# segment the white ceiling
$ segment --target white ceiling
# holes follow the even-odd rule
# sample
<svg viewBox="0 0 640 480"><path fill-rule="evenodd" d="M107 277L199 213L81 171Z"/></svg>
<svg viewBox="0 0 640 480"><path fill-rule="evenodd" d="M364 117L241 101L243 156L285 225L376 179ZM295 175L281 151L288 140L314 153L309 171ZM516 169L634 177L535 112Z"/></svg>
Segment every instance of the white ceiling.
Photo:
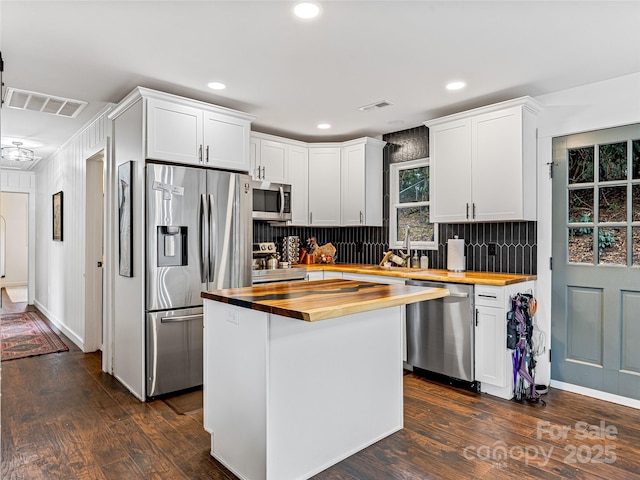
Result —
<svg viewBox="0 0 640 480"><path fill-rule="evenodd" d="M5 65L3 79L5 86L90 102L76 119L61 118L43 113L2 108L2 145L18 140L35 148L37 156L48 157L109 102L117 103L138 84L255 114L254 129L306 141L338 141L366 135L375 136L417 126L427 119L523 95L535 96L640 71L640 2L636 1L343 1L320 1L322 15L313 21L300 21L291 16L292 1L0 1L0 45ZM392 107L362 113L358 107L382 100L393 102ZM444 84L458 78L467 81L468 87L458 92L445 91ZM216 80L227 83L227 89L217 93L207 88L206 83ZM320 121L332 124L331 130L317 130Z"/></svg>

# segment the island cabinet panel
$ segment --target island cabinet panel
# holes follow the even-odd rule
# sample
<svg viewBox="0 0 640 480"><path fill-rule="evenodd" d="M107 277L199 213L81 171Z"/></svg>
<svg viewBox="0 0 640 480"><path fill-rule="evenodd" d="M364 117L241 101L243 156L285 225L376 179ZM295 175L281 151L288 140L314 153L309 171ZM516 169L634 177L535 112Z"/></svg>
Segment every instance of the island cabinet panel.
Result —
<svg viewBox="0 0 640 480"><path fill-rule="evenodd" d="M211 454L240 478L252 480L275 480L306 479L398 430L403 427L403 386L400 342L401 331L399 306L343 316L317 322L308 322L205 299L205 338L204 417L206 430L212 434ZM352 366L361 366L357 375L353 374Z"/></svg>

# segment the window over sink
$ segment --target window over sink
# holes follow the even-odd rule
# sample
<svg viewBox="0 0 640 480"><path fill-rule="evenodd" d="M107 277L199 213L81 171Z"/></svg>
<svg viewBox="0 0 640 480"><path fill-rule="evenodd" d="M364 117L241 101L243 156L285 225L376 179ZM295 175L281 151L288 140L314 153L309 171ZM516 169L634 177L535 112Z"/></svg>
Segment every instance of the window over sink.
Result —
<svg viewBox="0 0 640 480"><path fill-rule="evenodd" d="M397 249L403 247L406 233L406 227L409 226L411 249L437 249L437 225L430 222L429 159L423 158L405 162L390 164L390 236L389 240L390 248Z"/></svg>

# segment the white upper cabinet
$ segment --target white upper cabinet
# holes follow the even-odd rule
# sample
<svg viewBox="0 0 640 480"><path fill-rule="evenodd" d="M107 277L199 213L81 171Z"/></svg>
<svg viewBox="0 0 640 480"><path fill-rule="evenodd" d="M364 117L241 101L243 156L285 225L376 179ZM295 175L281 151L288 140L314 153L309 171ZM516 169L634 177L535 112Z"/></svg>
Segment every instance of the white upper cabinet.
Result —
<svg viewBox="0 0 640 480"><path fill-rule="evenodd" d="M370 138L364 138L345 143L343 147L341 165L341 224L345 226L357 226L361 225L382 226L383 169L382 160L382 150L386 142Z"/></svg>
<svg viewBox="0 0 640 480"><path fill-rule="evenodd" d="M341 226L341 147L321 147L309 146L309 185L308 189L309 207L309 226Z"/></svg>
<svg viewBox="0 0 640 480"><path fill-rule="evenodd" d="M147 158L187 164L201 164L201 153L200 148L203 142L202 110L166 101L150 98L147 102Z"/></svg>
<svg viewBox="0 0 640 480"><path fill-rule="evenodd" d="M251 136L251 168L250 172L253 179L256 180L280 183L289 183L289 174L288 145L282 142L264 138L262 138L254 133Z"/></svg>
<svg viewBox="0 0 640 480"><path fill-rule="evenodd" d="M382 152L386 142L366 137L350 141L312 144L252 131L250 142L251 175L255 180L291 184L292 226L313 226L382 225L383 194L382 189L383 179Z"/></svg>
<svg viewBox="0 0 640 480"><path fill-rule="evenodd" d="M539 104L528 96L426 122L430 130L431 206L431 218L433 222L450 223L481 221L511 221L536 220L536 117L540 109Z"/></svg>
<svg viewBox="0 0 640 480"><path fill-rule="evenodd" d="M249 144L250 124L253 117L242 113L172 95L139 88L139 93L146 98L146 158L177 163L206 166L248 172L250 167Z"/></svg>
<svg viewBox="0 0 640 480"><path fill-rule="evenodd" d="M292 217L291 224L301 226L308 225L309 219L309 153L308 147L289 145L288 148L289 172L289 179L291 186L291 209Z"/></svg>
<svg viewBox="0 0 640 480"><path fill-rule="evenodd" d="M250 122L218 113L204 110L203 114L204 118L204 132L203 145L204 165L208 166L249 172L249 149Z"/></svg>

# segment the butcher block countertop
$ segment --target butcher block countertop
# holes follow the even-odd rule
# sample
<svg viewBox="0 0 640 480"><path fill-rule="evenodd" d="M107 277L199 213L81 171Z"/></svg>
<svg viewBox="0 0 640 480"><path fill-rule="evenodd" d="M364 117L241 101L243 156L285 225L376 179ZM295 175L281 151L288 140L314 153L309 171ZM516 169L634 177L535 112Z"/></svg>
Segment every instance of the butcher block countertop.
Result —
<svg viewBox="0 0 640 480"><path fill-rule="evenodd" d="M449 291L445 288L430 288L400 285L392 285L350 280L330 279L305 282L294 282L267 284L250 287L201 292L202 298L310 322L319 321L351 314L370 311L449 296Z"/></svg>
<svg viewBox="0 0 640 480"><path fill-rule="evenodd" d="M321 270L324 271L335 271L347 273L375 275L399 277L409 279L469 284L503 286L526 281L536 280L536 275L524 275L497 273L466 271L468 272L454 272L446 270L434 269L430 269L424 270L419 268L397 267L392 267L386 268L375 265L355 264L308 264L303 266L309 271Z"/></svg>

